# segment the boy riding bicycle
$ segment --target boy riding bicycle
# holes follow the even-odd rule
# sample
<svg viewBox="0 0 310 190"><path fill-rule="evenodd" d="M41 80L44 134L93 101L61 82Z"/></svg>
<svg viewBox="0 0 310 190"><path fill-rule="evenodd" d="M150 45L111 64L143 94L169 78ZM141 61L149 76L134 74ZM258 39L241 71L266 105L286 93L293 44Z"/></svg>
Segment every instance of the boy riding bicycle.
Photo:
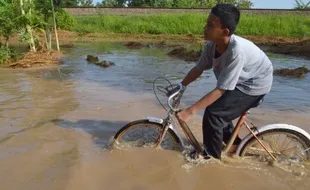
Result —
<svg viewBox="0 0 310 190"><path fill-rule="evenodd" d="M258 103L271 89L273 78L273 67L271 62L264 52L251 42L234 34L234 32L238 24L240 16L240 12L234 5L228 4L219 4L212 8L211 12L208 17L207 22L204 28L204 38L207 42L199 60L195 67L191 69L181 83L184 87L197 79L201 75L204 70L208 70L212 68L217 80L216 88L210 92L194 104L178 113L178 117L185 122L189 120L191 116L205 108L202 125L203 133L203 142L205 150L204 158L207 159L211 156L221 160L222 143L228 141L232 133L233 127L232 121L240 116L254 105ZM233 144L237 145L240 141L238 137ZM191 156L197 156L194 152Z"/></svg>

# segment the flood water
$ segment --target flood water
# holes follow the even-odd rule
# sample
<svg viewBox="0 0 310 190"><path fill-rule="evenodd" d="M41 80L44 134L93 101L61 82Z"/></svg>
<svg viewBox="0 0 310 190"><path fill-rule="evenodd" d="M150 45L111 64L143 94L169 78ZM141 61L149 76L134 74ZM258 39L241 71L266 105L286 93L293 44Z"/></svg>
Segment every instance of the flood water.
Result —
<svg viewBox="0 0 310 190"><path fill-rule="evenodd" d="M165 111L158 103L153 93L153 79L162 76L175 83L179 82L195 64L166 56L165 50L148 48L137 50L126 49L122 44L103 44L77 44L74 48L68 49L63 65L58 68L53 68L22 70L0 70L0 179L1 189L10 190L60 189L64 190L101 189L187 189L310 189L310 170L308 165L285 167L246 161L239 158L224 158L222 162L216 161L194 163L188 162L180 152L148 149L128 150L114 150L107 147L112 136L124 125L130 121L144 118L148 116L165 117ZM310 133L310 112L309 89L310 74L302 79L286 78L275 76L272 90L260 107L252 110L249 119L258 126L273 123L286 123L298 126ZM182 102L182 106L190 105L199 99L216 85L212 71L208 71L186 89ZM306 66L310 68L310 61L298 58L269 54L275 68ZM85 59L87 54L98 55L100 60L115 61L115 66L103 68L87 63ZM201 112L188 123L201 142Z"/></svg>

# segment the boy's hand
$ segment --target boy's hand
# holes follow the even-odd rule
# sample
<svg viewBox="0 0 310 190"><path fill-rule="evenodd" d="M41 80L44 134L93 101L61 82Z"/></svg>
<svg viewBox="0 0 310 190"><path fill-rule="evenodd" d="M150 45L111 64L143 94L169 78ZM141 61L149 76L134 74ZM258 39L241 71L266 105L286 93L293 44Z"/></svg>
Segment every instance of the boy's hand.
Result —
<svg viewBox="0 0 310 190"><path fill-rule="evenodd" d="M184 109L186 110L181 110L181 111L177 113L177 117L183 121L186 122L191 118L193 114L189 109Z"/></svg>

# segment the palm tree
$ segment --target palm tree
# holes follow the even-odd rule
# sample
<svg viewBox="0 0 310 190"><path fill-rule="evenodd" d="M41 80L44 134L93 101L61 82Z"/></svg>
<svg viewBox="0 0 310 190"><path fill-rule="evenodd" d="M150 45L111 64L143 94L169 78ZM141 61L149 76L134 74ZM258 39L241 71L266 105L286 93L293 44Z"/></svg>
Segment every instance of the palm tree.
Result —
<svg viewBox="0 0 310 190"><path fill-rule="evenodd" d="M303 0L295 0L295 9L310 9L310 1L306 3L306 2L301 1Z"/></svg>

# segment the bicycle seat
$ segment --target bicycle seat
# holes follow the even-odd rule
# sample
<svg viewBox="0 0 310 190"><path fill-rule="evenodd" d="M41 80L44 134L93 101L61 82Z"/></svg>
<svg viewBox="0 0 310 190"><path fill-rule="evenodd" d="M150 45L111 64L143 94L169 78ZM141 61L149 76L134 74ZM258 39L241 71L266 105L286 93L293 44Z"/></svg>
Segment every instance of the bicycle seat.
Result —
<svg viewBox="0 0 310 190"><path fill-rule="evenodd" d="M261 99L261 100L251 106L251 108L259 107L259 106L264 100L264 98Z"/></svg>
<svg viewBox="0 0 310 190"><path fill-rule="evenodd" d="M261 99L261 100L253 104L244 114L247 113L249 114L250 113L250 109L254 108L259 107L259 105L263 102L264 98Z"/></svg>

